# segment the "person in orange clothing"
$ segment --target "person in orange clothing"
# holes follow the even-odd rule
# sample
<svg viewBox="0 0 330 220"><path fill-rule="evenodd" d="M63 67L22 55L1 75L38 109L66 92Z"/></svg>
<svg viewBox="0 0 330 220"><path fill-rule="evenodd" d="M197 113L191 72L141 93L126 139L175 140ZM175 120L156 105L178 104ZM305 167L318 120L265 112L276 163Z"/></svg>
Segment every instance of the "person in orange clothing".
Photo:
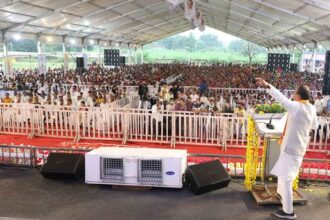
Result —
<svg viewBox="0 0 330 220"><path fill-rule="evenodd" d="M9 93L6 93L4 98L2 99L2 103L7 104L13 103L13 99L9 97Z"/></svg>

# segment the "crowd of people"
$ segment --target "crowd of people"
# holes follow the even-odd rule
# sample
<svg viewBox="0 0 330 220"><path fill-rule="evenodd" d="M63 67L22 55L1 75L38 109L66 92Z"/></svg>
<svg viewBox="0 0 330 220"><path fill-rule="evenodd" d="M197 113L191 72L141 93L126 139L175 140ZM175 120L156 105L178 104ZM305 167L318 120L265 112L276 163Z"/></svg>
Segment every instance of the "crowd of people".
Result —
<svg viewBox="0 0 330 220"><path fill-rule="evenodd" d="M271 73L266 71L265 66L257 65L251 67L238 65L216 65L202 66L191 64L141 64L139 65L130 65L112 69L105 68L101 66L91 66L86 70L70 70L66 72L62 69L49 69L46 74L40 74L36 71L28 70L16 70L14 76L10 78L3 75L0 79L4 90L11 90L15 93L10 97L9 93L2 99L2 103L24 103L57 105L64 106L82 106L95 107L104 105L129 95L140 95L140 101L139 108L176 111L186 111L218 113L251 112L257 104L272 104L272 99L262 90L248 93L227 90L217 91L210 87L229 88L237 88L256 89L254 78L261 77L280 89L293 89L299 84L303 83L308 85L312 91L320 91L322 86L322 77L316 74L291 72L285 73ZM319 114L326 114L327 100L319 93L315 99L315 103L318 107ZM136 86L128 92L126 86ZM184 86L191 86L190 89ZM78 85L87 85L82 87Z"/></svg>

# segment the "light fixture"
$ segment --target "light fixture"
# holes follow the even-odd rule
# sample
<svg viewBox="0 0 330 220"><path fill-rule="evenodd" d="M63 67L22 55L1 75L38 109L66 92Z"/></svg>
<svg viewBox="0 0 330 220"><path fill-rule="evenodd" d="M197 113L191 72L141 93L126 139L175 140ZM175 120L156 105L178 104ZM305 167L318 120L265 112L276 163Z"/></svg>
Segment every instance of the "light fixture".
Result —
<svg viewBox="0 0 330 220"><path fill-rule="evenodd" d="M105 41L103 45L106 46L107 46L107 43Z"/></svg>
<svg viewBox="0 0 330 220"><path fill-rule="evenodd" d="M71 29L71 25L69 24L67 24L66 27L67 29Z"/></svg>
<svg viewBox="0 0 330 220"><path fill-rule="evenodd" d="M320 43L318 46L319 49L322 49L322 45Z"/></svg>
<svg viewBox="0 0 330 220"><path fill-rule="evenodd" d="M90 38L89 43L93 45L94 44L94 40L92 38L91 40Z"/></svg>
<svg viewBox="0 0 330 220"><path fill-rule="evenodd" d="M303 46L304 50L306 47L305 43Z"/></svg>
<svg viewBox="0 0 330 220"><path fill-rule="evenodd" d="M119 45L119 43L116 43L117 48Z"/></svg>
<svg viewBox="0 0 330 220"><path fill-rule="evenodd" d="M92 30L89 28L87 28L86 31L89 32Z"/></svg>
<svg viewBox="0 0 330 220"><path fill-rule="evenodd" d="M49 36L46 38L47 42L53 42L53 38L50 36Z"/></svg>
<svg viewBox="0 0 330 220"><path fill-rule="evenodd" d="M75 39L71 39L70 42L70 44L75 45L73 44L77 44L76 43Z"/></svg>
<svg viewBox="0 0 330 220"><path fill-rule="evenodd" d="M90 22L87 20L85 20L84 23L86 25L90 25Z"/></svg>
<svg viewBox="0 0 330 220"><path fill-rule="evenodd" d="M21 39L21 35L18 33L13 36L14 40L19 41Z"/></svg>

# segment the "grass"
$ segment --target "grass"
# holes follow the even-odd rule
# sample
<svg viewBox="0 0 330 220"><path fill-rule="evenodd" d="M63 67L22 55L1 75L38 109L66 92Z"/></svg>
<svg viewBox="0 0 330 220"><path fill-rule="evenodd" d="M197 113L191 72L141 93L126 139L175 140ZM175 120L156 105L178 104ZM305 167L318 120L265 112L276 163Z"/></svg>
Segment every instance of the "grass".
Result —
<svg viewBox="0 0 330 220"><path fill-rule="evenodd" d="M220 51L199 51L191 52L174 50L158 49L144 49L144 61L153 63L154 62L162 62L162 60L193 61L191 62L198 61L223 62L227 63L230 62L237 62L248 63L248 57L238 53L229 52L224 50ZM12 59L13 68L18 69L33 69L38 68L38 62L37 57L20 57ZM61 68L63 65L63 58L51 56L46 58L47 68ZM251 61L254 63L263 63L263 64L267 62L267 54L259 54ZM76 64L71 57L69 60L69 68L75 68ZM92 62L96 58L90 58L88 62ZM3 58L0 58L0 64L3 64ZM136 57L141 57L138 53Z"/></svg>

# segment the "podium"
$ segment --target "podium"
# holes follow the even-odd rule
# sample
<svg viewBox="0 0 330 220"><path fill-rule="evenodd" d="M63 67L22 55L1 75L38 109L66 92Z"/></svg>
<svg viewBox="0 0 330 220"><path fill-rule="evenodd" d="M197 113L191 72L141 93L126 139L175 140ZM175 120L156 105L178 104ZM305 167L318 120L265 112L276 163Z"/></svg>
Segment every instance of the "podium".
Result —
<svg viewBox="0 0 330 220"><path fill-rule="evenodd" d="M258 136L262 138L266 141L265 156L264 164L262 164L263 168L263 177L259 184L255 184L251 191L252 195L256 201L257 205L272 205L276 204L280 205L281 201L277 196L276 188L277 190L277 183L273 181L277 178L275 176L271 175L271 171L277 161L281 151L280 146L279 140L284 132L285 126L287 119L287 114L276 113L274 114L253 114L252 118L255 124L255 128ZM306 204L307 200L297 191L293 191L293 196L294 204ZM270 118L274 129L268 129L266 124L270 122Z"/></svg>

